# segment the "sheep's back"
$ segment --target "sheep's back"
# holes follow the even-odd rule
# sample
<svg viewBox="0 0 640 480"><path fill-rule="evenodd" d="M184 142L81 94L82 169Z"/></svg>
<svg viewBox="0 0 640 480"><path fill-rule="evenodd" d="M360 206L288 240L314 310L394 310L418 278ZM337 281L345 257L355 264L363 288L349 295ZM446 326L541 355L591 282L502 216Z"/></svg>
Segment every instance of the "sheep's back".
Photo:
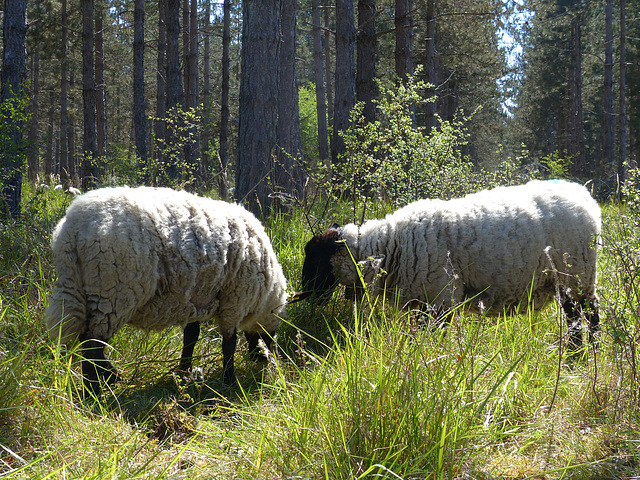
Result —
<svg viewBox="0 0 640 480"><path fill-rule="evenodd" d="M521 302L528 291L533 291L536 307L541 307L554 293L554 278L546 272L552 267L544 249L549 246L551 259L560 273L561 284L592 295L596 280L596 249L593 242L600 231L600 209L584 187L567 182L531 182L522 187L504 187L449 201L426 200L416 202L390 215L382 221L367 222L361 229L362 255L381 254L387 257L383 266L388 274L379 281L385 283L387 290L396 290L404 301L415 299L434 301L437 297L445 306L471 295L479 294L485 305L493 308L494 312Z"/></svg>

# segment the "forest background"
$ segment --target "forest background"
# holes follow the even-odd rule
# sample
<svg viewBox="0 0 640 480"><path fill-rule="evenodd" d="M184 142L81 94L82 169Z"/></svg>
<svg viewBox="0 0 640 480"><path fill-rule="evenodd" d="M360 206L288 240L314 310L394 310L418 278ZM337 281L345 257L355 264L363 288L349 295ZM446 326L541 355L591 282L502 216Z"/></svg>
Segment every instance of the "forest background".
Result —
<svg viewBox="0 0 640 480"><path fill-rule="evenodd" d="M412 79L425 84L412 105L413 126L428 136L452 124L458 139L450 152L450 161L492 171L507 160L517 168L531 166L585 181L592 179L596 195L605 197L616 191L628 165L634 165L640 147L638 101L638 1L525 0L441 1L427 0L296 1L215 3L208 0L113 1L95 0L22 0L8 3L4 14L2 157L5 212L19 216L19 191L24 167L29 181L45 183L54 175L65 188L141 183L217 191L220 197L229 198L228 190L256 212L276 199L301 199L314 183L318 165L338 165L354 154L339 132L375 121L382 90ZM362 116L349 124L355 102L363 102Z"/></svg>

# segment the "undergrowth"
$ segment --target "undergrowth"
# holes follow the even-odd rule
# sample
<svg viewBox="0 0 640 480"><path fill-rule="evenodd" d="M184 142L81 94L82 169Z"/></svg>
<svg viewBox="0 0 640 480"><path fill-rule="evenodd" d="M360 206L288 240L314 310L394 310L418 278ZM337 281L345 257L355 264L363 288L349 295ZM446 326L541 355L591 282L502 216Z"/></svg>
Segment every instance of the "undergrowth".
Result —
<svg viewBox="0 0 640 480"><path fill-rule="evenodd" d="M80 399L80 358L72 349L63 352L50 343L40 320L55 276L49 246L50 233L69 200L63 192L46 191L36 202L43 202L18 224L1 226L0 237L0 478L130 478L347 479L358 478L419 479L630 478L639 470L637 322L640 245L633 191L624 206L605 205L599 283L602 330L597 349L588 344L580 355L569 357L560 346L565 341L559 309L554 305L538 313L490 318L462 314L445 329L424 327L417 313L404 311L379 299L352 305L338 290L326 306L303 303L292 305L278 335L277 346L264 367L243 358L247 348L241 340L237 357L238 388L222 387L220 340L213 326L203 331L193 363L201 369L190 379L174 373L181 347L181 331L174 329L150 334L127 328L117 334L108 352L124 378L96 402ZM305 215L296 212L268 219L266 225L293 291L298 288L304 246L311 233Z"/></svg>

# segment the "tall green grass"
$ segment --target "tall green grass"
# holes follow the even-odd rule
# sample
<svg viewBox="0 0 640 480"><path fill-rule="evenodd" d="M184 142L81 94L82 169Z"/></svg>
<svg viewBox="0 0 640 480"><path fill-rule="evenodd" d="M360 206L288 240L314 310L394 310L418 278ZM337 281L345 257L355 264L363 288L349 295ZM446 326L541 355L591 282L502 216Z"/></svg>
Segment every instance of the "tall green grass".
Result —
<svg viewBox="0 0 640 480"><path fill-rule="evenodd" d="M460 314L447 329L425 328L415 312L404 311L380 299L365 299L355 306L343 299L339 290L325 307L301 302L290 307L269 362L262 367L244 358L246 347L241 340L237 357L238 388L222 387L220 341L214 328L204 329L194 364L202 368L202 375L190 379L173 374L180 353L181 333L178 329L148 334L127 328L114 337L109 353L124 379L96 401L80 398L80 358L72 349L62 352L49 342L40 319L55 276L48 246L50 232L68 200L58 192L50 192L43 207L20 224L0 228L0 449L0 478L115 478L362 479L366 478L419 479L630 478L640 470L638 421L637 322L635 231L624 230L618 206L606 206L599 286L603 329L597 349L587 344L582 354L568 357L561 347L566 328L555 304L538 313L490 318ZM297 289L305 243L311 235L304 217L296 213L270 218L266 225L293 291Z"/></svg>

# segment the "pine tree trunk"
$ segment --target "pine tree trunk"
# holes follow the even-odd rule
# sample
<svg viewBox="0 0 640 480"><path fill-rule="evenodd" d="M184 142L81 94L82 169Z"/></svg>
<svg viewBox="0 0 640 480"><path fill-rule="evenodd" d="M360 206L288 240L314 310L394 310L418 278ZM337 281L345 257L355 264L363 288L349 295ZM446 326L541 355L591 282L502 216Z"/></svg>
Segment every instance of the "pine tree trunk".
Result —
<svg viewBox="0 0 640 480"><path fill-rule="evenodd" d="M330 10L328 2L324 10L324 55L325 63L326 85L328 128L330 130L332 129L334 113L334 108L333 89L334 85L333 78L333 74L331 66L331 61L332 57L331 52L331 46L330 21L330 17L329 12Z"/></svg>
<svg viewBox="0 0 640 480"><path fill-rule="evenodd" d="M355 40L354 13L354 5L353 0L336 0L336 60L334 114L333 131L331 146L332 161L337 163L345 152L345 143L339 132L347 129L349 125L349 116L355 102L355 64L354 60Z"/></svg>
<svg viewBox="0 0 640 480"><path fill-rule="evenodd" d="M26 77L26 58L25 54L26 36L26 0L5 0L3 23L3 62L0 74L0 101L13 103L13 109L17 111L19 107L18 101L24 93ZM2 155L3 175L5 179L2 198L4 204L2 210L3 215L18 221L21 211L22 165L26 158L26 152L23 144L22 131L23 126L21 121L17 119L10 119L10 125L5 126L9 129L8 139L0 147L0 155Z"/></svg>
<svg viewBox="0 0 640 480"><path fill-rule="evenodd" d="M426 35L425 58L426 72L426 81L433 86L427 92L428 97L433 97L436 93L435 88L438 84L436 63L437 62L435 50L435 32L436 28L435 7L435 0L427 0ZM426 112L425 125L429 132L436 124L436 119L435 115L437 107L435 99L426 105Z"/></svg>
<svg viewBox="0 0 640 480"><path fill-rule="evenodd" d="M605 17L605 54L604 77L604 96L603 100L604 106L604 158L609 167L613 167L615 134L614 127L613 96L613 0L606 0Z"/></svg>
<svg viewBox="0 0 640 480"><path fill-rule="evenodd" d="M180 67L180 27L179 23L180 7L180 0L166 0L166 14L165 18L166 24L167 52L167 97L166 114L170 116L175 115L177 110L184 108L184 92ZM169 179L173 180L177 179L180 173L179 165L182 157L178 148L176 148L176 139L170 130L166 128L165 133L166 144L171 151L171 158L164 158L167 163L167 172Z"/></svg>
<svg viewBox="0 0 640 480"><path fill-rule="evenodd" d="M278 85L278 57L280 17L280 3L272 0L243 1L242 49L241 54L241 80L239 98L238 158L236 176L236 196L239 201L246 201L250 210L256 214L267 213L270 202L267 178L273 173L271 157L276 140Z"/></svg>
<svg viewBox="0 0 640 480"><path fill-rule="evenodd" d="M356 37L357 58L356 75L356 101L365 103L363 112L366 122L374 122L376 117L375 105L373 102L377 95L377 86L375 81L376 69L376 28L375 17L377 13L376 4L376 0L358 0L358 33Z"/></svg>
<svg viewBox="0 0 640 480"><path fill-rule="evenodd" d="M60 111L60 120L59 133L60 141L59 152L60 150L58 171L61 183L67 187L72 177L72 166L70 161L71 153L69 152L68 135L69 124L68 109L68 29L68 23L67 0L62 0L61 11L61 51L60 68L61 88Z"/></svg>
<svg viewBox="0 0 640 480"><path fill-rule="evenodd" d="M628 121L627 117L626 98L627 89L626 82L626 0L620 0L620 44L619 49L620 53L619 106L619 143L618 180L621 184L626 180L625 165L627 157L627 153Z"/></svg>
<svg viewBox="0 0 640 480"><path fill-rule="evenodd" d="M148 164L147 156L146 133L147 129L146 122L146 101L144 83L144 39L145 17L145 7L144 0L135 0L134 7L134 31L133 54L133 122L136 153L142 166L147 168Z"/></svg>
<svg viewBox="0 0 640 480"><path fill-rule="evenodd" d="M412 15L411 17L412 4L411 0L395 0L395 70L396 74L404 84L407 80L407 76L413 73L412 46Z"/></svg>
<svg viewBox="0 0 640 480"><path fill-rule="evenodd" d="M569 110L571 115L570 132L571 139L568 153L574 157L570 171L574 176L581 177L586 174L583 119L582 82L582 59L581 50L582 46L581 35L581 20L577 14L572 21L572 60L570 68L570 97L571 105Z"/></svg>
<svg viewBox="0 0 640 480"><path fill-rule="evenodd" d="M281 38L279 55L278 82L278 100L277 151L277 161L274 167L275 173L275 187L276 191L301 198L303 185L302 164L302 147L299 112L296 67L296 0L281 0L280 15L280 26Z"/></svg>
<svg viewBox="0 0 640 480"><path fill-rule="evenodd" d="M106 94L104 74L104 26L103 22L105 11L105 6L102 2L102 0L98 0L97 7L97 12L95 16L95 72L96 94L96 116L97 138L97 153L100 164L104 163L104 159L107 152L107 123L106 100Z"/></svg>
<svg viewBox="0 0 640 480"><path fill-rule="evenodd" d="M208 188L210 167L209 148L211 123L210 76L210 26L211 0L205 0L204 39L203 68L203 90L202 94L203 104L203 126L201 142L201 183Z"/></svg>
<svg viewBox="0 0 640 480"><path fill-rule="evenodd" d="M231 0L224 0L223 9L223 32L222 55L222 73L221 96L220 132L219 141L220 145L219 156L220 160L219 191L220 197L224 200L228 200L228 182L227 178L228 152L228 131L229 109L229 79L230 55L229 51L230 45L230 20Z"/></svg>
<svg viewBox="0 0 640 480"><path fill-rule="evenodd" d="M82 54L83 66L82 71L83 93L83 116L84 124L82 174L82 187L86 190L95 186L98 180L97 153L96 101L94 47L94 37L93 0L82 0Z"/></svg>
<svg viewBox="0 0 640 480"><path fill-rule="evenodd" d="M158 0L158 33L157 56L156 91L156 117L154 125L155 141L155 159L158 165L163 165L165 162L162 145L165 139L165 135L166 125L165 121L167 105L167 80L166 75L168 70L167 63L166 22L166 0ZM151 178L152 171L145 176L145 183L155 185L157 178Z"/></svg>
<svg viewBox="0 0 640 480"><path fill-rule="evenodd" d="M319 158L322 163L326 162L329 156L328 139L327 114L326 97L326 90L324 78L324 69L323 60L321 22L320 0L312 0L312 30L313 48L314 70L314 77L316 89L316 106L318 129L318 150Z"/></svg>
<svg viewBox="0 0 640 480"><path fill-rule="evenodd" d="M30 182L36 182L39 171L39 149L40 145L38 132L39 114L40 66L40 47L39 42L34 42L31 60L31 100L29 109L30 113L29 124L29 146L27 154L28 158L28 178ZM40 18L41 13L40 0L35 0L36 17ZM38 29L37 25L30 27Z"/></svg>

